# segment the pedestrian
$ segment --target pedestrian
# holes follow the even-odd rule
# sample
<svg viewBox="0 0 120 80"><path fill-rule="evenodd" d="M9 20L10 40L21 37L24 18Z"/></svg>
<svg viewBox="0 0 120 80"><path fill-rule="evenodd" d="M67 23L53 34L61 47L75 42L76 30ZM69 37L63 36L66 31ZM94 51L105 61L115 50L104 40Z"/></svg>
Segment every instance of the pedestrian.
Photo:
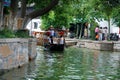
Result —
<svg viewBox="0 0 120 80"><path fill-rule="evenodd" d="M98 40L99 39L99 35L98 33L95 37L95 40Z"/></svg>
<svg viewBox="0 0 120 80"><path fill-rule="evenodd" d="M95 40L98 40L99 36L98 32L99 34L99 26L96 26L95 31Z"/></svg>
<svg viewBox="0 0 120 80"><path fill-rule="evenodd" d="M88 35L87 34L87 28L85 26L84 33L84 38L86 39Z"/></svg>
<svg viewBox="0 0 120 80"><path fill-rule="evenodd" d="M99 28L99 34L98 32L99 36L99 40L101 41L103 36L102 37L103 30L102 32L102 27Z"/></svg>

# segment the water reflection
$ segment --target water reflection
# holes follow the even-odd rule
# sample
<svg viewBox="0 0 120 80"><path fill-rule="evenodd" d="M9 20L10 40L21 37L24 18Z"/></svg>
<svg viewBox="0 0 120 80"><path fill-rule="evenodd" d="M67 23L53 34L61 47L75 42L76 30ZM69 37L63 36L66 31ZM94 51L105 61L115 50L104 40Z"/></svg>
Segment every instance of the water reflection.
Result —
<svg viewBox="0 0 120 80"><path fill-rule="evenodd" d="M52 53L45 51L44 51L39 48L38 49L38 55L35 61L33 61L28 64L27 64L19 69L14 69L6 73L1 75L0 80L120 80L120 53L118 52L113 52L101 51L85 49L73 47L66 48L64 52L56 52Z"/></svg>

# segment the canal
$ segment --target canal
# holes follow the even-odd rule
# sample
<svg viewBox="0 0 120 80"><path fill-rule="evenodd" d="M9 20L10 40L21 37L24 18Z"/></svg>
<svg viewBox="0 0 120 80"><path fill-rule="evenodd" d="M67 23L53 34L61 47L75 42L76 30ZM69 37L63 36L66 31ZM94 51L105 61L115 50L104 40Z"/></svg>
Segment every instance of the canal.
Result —
<svg viewBox="0 0 120 80"><path fill-rule="evenodd" d="M0 73L0 80L120 80L120 53L118 52L114 52L102 51L86 49L82 48L72 47L66 48L64 52L51 52L45 51L40 47L38 47L37 50L37 56L35 60L25 65L20 68L9 70L5 71Z"/></svg>

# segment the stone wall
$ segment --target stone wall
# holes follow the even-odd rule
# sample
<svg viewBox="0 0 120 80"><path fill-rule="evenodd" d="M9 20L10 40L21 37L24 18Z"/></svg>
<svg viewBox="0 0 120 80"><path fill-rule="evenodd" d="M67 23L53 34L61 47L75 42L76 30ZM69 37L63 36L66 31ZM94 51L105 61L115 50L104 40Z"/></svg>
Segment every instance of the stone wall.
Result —
<svg viewBox="0 0 120 80"><path fill-rule="evenodd" d="M76 46L80 48L85 48L85 42L87 41L78 41Z"/></svg>
<svg viewBox="0 0 120 80"><path fill-rule="evenodd" d="M29 62L29 58L35 58L36 53L36 49L34 48L36 48L36 44L34 43L36 43L34 39L33 40L31 39L14 38L13 39L9 38L11 39L0 39L0 69L10 69L16 67L21 66Z"/></svg>
<svg viewBox="0 0 120 80"><path fill-rule="evenodd" d="M100 46L101 44L100 49L100 50L107 51L113 51L114 49L113 50L114 44L112 41L105 41L107 42L103 41L105 42L100 42Z"/></svg>
<svg viewBox="0 0 120 80"><path fill-rule="evenodd" d="M111 41L99 41L85 40L79 40L77 44L78 47L86 48L99 50L108 51L113 51L114 49L114 43ZM117 43L116 45L118 45ZM120 48L119 47L119 49L120 49Z"/></svg>
<svg viewBox="0 0 120 80"><path fill-rule="evenodd" d="M95 41L94 42L90 41L86 42L85 43L85 47L91 49L99 49L100 51L100 44Z"/></svg>
<svg viewBox="0 0 120 80"><path fill-rule="evenodd" d="M34 39L30 38L28 44L28 52L29 60L31 60L35 58L37 54L35 53L37 53L36 50L37 41L36 38L32 38Z"/></svg>
<svg viewBox="0 0 120 80"><path fill-rule="evenodd" d="M120 51L120 41L114 41L114 48L113 46L114 51Z"/></svg>

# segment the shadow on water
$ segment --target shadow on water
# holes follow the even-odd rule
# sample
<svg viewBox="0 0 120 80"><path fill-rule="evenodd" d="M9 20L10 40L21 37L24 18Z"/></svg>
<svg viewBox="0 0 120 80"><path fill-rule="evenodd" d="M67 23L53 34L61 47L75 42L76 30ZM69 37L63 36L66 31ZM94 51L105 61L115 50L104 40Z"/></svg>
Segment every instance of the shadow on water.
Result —
<svg viewBox="0 0 120 80"><path fill-rule="evenodd" d="M32 61L29 63L18 69L13 69L9 71L7 71L2 74L0 74L0 80L120 80L120 54L119 52L115 52L101 51L85 49L81 48L71 47L66 48L64 52L51 52L45 51L40 47L37 48L38 52L37 54L36 60Z"/></svg>

